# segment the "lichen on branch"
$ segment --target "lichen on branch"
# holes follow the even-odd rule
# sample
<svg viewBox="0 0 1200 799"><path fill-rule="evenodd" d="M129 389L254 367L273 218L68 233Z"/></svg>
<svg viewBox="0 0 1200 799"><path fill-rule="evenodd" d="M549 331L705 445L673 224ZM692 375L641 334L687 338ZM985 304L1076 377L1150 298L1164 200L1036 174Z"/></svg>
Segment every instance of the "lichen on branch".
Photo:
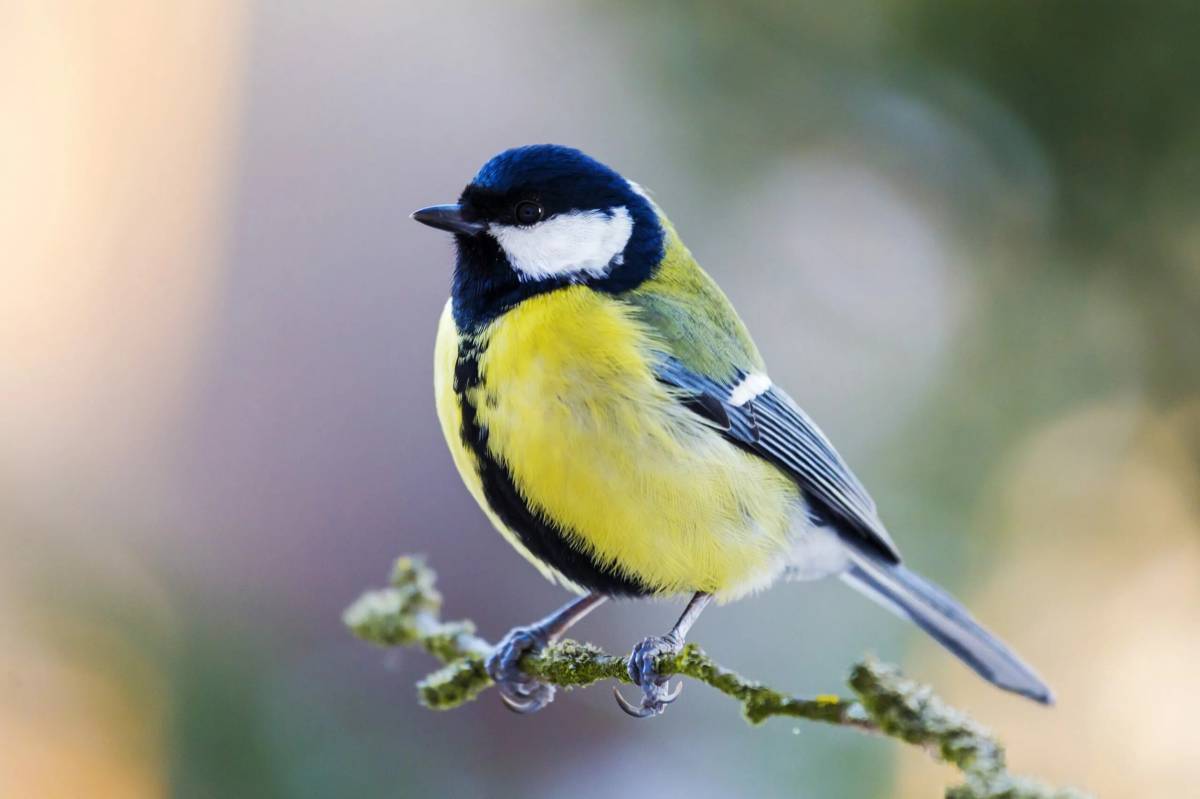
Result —
<svg viewBox="0 0 1200 799"><path fill-rule="evenodd" d="M780 716L838 725L891 737L919 747L963 772L964 783L946 790L946 799L1086 799L1086 795L1071 789L1054 789L1007 771L1003 746L983 727L933 694L932 689L902 676L896 667L869 658L852 666L847 683L854 696L821 695L811 698L794 697L747 679L719 665L692 643L678 653L661 655L656 663L659 674L686 677L702 682L739 702L744 717L753 725ZM432 709L447 710L463 705L493 684L483 665L493 646L477 635L471 621L441 621L441 599L434 571L419 558L403 556L395 561L388 587L366 592L345 611L343 621L358 637L381 646L421 647L445 665L417 683L419 700ZM565 639L519 661L523 672L559 687L583 687L605 679L629 683L625 660L589 644Z"/></svg>

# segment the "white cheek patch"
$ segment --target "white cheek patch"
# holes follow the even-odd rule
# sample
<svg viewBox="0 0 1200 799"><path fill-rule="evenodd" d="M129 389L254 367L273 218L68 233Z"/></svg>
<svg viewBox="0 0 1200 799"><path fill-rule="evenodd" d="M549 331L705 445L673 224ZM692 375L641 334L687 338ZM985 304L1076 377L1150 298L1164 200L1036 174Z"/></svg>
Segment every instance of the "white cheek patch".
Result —
<svg viewBox="0 0 1200 799"><path fill-rule="evenodd" d="M603 277L613 264L620 265L623 251L632 234L633 220L624 205L607 211L579 211L557 215L531 226L489 225L489 232L498 242L522 280L533 280L570 275Z"/></svg>

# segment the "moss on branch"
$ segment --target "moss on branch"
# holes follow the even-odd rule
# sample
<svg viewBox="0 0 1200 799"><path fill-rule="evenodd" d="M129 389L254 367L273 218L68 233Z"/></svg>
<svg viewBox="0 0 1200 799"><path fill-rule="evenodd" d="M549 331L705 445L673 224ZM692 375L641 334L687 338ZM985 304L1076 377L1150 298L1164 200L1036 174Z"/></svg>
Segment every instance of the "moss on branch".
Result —
<svg viewBox="0 0 1200 799"><path fill-rule="evenodd" d="M1030 779L1008 774L1003 747L988 731L960 711L944 703L928 687L903 677L896 667L869 658L852 666L847 684L855 696L822 695L811 698L794 697L747 679L719 665L692 643L675 655L662 655L656 664L661 674L688 677L704 683L739 702L744 716L753 725L778 716L839 725L891 737L919 747L963 772L964 784L947 789L946 799L1086 799L1084 794L1070 789L1057 790ZM366 592L344 612L344 621L357 637L381 646L421 647L445 665L417 683L419 700L432 709L446 710L465 704L493 684L483 665L492 645L477 635L471 621L441 621L441 599L434 571L419 558L400 557L394 565L388 587ZM605 679L629 683L624 657L613 656L590 644L565 639L520 660L523 672L560 687L583 687Z"/></svg>

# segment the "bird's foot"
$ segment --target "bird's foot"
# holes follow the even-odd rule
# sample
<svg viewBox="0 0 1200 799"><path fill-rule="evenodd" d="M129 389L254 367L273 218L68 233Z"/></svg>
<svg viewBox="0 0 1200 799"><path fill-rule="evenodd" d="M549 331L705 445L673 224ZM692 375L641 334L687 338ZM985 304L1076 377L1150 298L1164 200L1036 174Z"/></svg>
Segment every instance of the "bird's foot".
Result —
<svg viewBox="0 0 1200 799"><path fill-rule="evenodd" d="M678 653L682 647L682 640L674 634L646 638L634 647L627 665L628 674L635 684L641 686L643 695L640 706L635 706L623 697L615 686L614 694L620 707L628 714L637 718L645 718L663 713L668 705L677 699L682 689L682 682L672 691L668 689L669 677L660 675L656 667L656 659L662 655Z"/></svg>
<svg viewBox="0 0 1200 799"><path fill-rule="evenodd" d="M552 701L555 693L555 687L524 674L519 667L519 662L524 655L538 653L550 642L547 633L538 627L515 627L499 643L487 659L486 670L496 684L505 706L516 713L525 714L536 712Z"/></svg>

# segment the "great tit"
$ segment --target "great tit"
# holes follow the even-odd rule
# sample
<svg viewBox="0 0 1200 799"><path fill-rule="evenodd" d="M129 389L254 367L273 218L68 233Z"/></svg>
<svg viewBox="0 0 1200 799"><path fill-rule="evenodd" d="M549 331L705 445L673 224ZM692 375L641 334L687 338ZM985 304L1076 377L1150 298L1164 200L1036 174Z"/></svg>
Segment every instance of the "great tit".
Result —
<svg viewBox="0 0 1200 799"><path fill-rule="evenodd" d="M1052 693L1039 677L948 594L906 568L868 493L814 422L771 378L744 324L716 283L700 268L662 211L640 186L574 148L536 144L502 151L482 167L455 202L413 212L415 221L453 234L457 252L451 291L436 334L434 383L439 421L461 477L495 528L547 577L579 596L540 622L511 629L486 662L507 706L522 713L539 709L553 699L553 687L524 676L516 664L525 653L539 650L609 597L692 596L671 632L640 641L628 659L628 672L644 693L637 707L615 693L623 709L639 718L659 714L676 697L653 666L658 655L679 650L690 627L710 600L731 601L786 577L807 580L835 576L917 625L992 684L1048 704Z"/></svg>

